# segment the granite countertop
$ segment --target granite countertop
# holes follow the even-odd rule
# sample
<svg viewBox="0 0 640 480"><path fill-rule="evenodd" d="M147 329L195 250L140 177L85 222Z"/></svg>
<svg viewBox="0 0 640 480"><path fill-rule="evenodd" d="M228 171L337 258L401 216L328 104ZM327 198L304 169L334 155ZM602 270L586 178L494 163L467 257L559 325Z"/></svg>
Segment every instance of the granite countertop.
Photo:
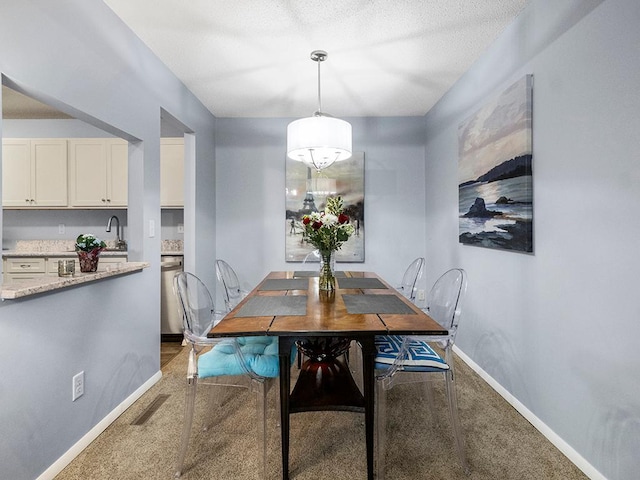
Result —
<svg viewBox="0 0 640 480"><path fill-rule="evenodd" d="M139 271L150 266L149 262L127 262L106 271L86 273L77 272L71 277L40 277L22 281L9 285L2 285L0 291L0 299L5 300L16 299L39 294L91 282L102 279L131 273Z"/></svg>
<svg viewBox="0 0 640 480"><path fill-rule="evenodd" d="M3 250L2 253L3 258L18 257L75 257L75 240L19 240L14 250ZM163 240L161 247L161 255L183 255L183 240ZM107 245L107 250L102 251L100 256L126 256L128 252L125 250L115 250L115 241L106 241Z"/></svg>

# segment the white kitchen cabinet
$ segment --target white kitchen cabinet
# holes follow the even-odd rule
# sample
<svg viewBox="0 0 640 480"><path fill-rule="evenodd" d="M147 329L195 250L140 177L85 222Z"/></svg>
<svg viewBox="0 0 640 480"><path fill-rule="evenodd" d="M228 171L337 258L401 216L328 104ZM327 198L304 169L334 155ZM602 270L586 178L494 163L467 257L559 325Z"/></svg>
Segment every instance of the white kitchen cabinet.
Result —
<svg viewBox="0 0 640 480"><path fill-rule="evenodd" d="M3 282L6 284L11 284L21 280L30 280L39 277L44 277L46 273L46 259L29 257L24 258L16 257L5 258L3 262Z"/></svg>
<svg viewBox="0 0 640 480"><path fill-rule="evenodd" d="M4 207L34 208L53 207L66 207L68 203L67 172L67 139L3 139L2 151L3 185L3 191L2 198Z"/></svg>
<svg viewBox="0 0 640 480"><path fill-rule="evenodd" d="M75 274L80 274L80 267L78 259L72 256L54 257L42 257L12 257L4 258L3 263L3 282L6 284L13 284L17 282L34 279L40 277L58 277L58 260L69 259L75 259ZM99 258L97 271L102 272L117 268L119 265L127 262L127 254L121 256L111 255L103 255Z"/></svg>
<svg viewBox="0 0 640 480"><path fill-rule="evenodd" d="M162 138L160 159L161 165L161 206L171 208L180 208L184 207L184 138Z"/></svg>
<svg viewBox="0 0 640 480"><path fill-rule="evenodd" d="M69 198L71 207L86 207L90 208L101 207L127 207L128 179L128 143L121 139L109 139L96 138L92 139L69 139L69 181L70 185Z"/></svg>

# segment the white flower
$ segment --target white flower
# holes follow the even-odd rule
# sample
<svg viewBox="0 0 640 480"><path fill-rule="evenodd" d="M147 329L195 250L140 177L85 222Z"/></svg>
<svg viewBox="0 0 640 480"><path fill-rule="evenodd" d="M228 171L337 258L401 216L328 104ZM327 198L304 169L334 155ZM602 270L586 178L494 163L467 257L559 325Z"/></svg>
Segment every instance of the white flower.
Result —
<svg viewBox="0 0 640 480"><path fill-rule="evenodd" d="M325 213L324 217L322 219L323 224L329 226L337 224L338 220L338 216L329 213Z"/></svg>
<svg viewBox="0 0 640 480"><path fill-rule="evenodd" d="M353 235L355 232L355 227L349 223L339 226L350 236Z"/></svg>

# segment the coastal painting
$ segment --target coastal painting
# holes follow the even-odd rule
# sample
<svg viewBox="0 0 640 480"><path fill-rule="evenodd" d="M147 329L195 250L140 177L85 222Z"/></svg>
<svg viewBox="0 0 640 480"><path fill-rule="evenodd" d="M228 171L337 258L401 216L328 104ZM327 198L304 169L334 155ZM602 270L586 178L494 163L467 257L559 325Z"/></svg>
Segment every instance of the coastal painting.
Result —
<svg viewBox="0 0 640 480"><path fill-rule="evenodd" d="M286 177L285 250L285 258L287 262L319 263L320 258L315 252L316 248L303 237L302 217L312 212L324 210L327 197L341 196L344 206L344 212L348 215L355 232L336 253L335 262L364 262L365 229L364 218L364 152L354 152L351 158L337 162L320 171L308 167L304 163L286 158Z"/></svg>
<svg viewBox="0 0 640 480"><path fill-rule="evenodd" d="M526 75L508 88L459 125L458 131L459 151L458 177L459 181L459 243L522 252L533 252L533 196L532 171L532 75Z"/></svg>

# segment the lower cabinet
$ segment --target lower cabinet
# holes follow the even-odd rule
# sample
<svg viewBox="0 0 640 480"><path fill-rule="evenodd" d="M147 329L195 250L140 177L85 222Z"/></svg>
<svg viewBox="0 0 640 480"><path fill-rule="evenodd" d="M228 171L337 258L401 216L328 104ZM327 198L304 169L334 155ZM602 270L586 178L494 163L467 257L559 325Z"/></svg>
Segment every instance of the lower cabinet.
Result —
<svg viewBox="0 0 640 480"><path fill-rule="evenodd" d="M10 284L19 281L30 280L39 277L45 276L46 272L46 258L35 258L31 257L27 258L12 257L10 258L5 258L3 262L3 280L5 284Z"/></svg>
<svg viewBox="0 0 640 480"><path fill-rule="evenodd" d="M64 260L73 259L73 257L65 256L67 257L11 257L3 259L3 280L4 284L10 284L45 276L54 277L58 277L58 260ZM98 272L103 271L107 271L112 268L117 268L118 264L127 262L127 256L101 256L98 263ZM75 273L80 273L79 268L79 262L76 260L75 269Z"/></svg>

